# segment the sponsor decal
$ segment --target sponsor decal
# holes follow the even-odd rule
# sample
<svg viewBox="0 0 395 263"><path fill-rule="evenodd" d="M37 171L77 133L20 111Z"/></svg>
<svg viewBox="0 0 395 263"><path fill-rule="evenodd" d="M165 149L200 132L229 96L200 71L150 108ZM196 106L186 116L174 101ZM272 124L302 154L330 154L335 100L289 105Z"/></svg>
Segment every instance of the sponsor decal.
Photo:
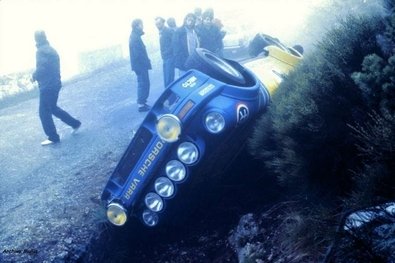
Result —
<svg viewBox="0 0 395 263"><path fill-rule="evenodd" d="M124 196L125 196L126 199L129 199L137 188L138 183L139 185L140 180L135 178L134 180L133 178L133 182L130 185L127 191Z"/></svg>
<svg viewBox="0 0 395 263"><path fill-rule="evenodd" d="M249 111L248 107L244 104L239 104L237 107L237 121L238 123L242 123L248 119L249 115Z"/></svg>
<svg viewBox="0 0 395 263"><path fill-rule="evenodd" d="M191 77L181 84L183 88L194 87L196 85L197 79L195 76L191 76Z"/></svg>
<svg viewBox="0 0 395 263"><path fill-rule="evenodd" d="M163 141L158 141L154 146L150 153L149 153L147 157L142 163L137 173L141 178L144 177L147 172L149 168L155 160L161 151L163 147L164 143ZM141 180L142 179L134 178L124 196L126 199L130 199L130 198L133 194L137 188Z"/></svg>
<svg viewBox="0 0 395 263"><path fill-rule="evenodd" d="M215 88L215 85L211 84L209 84L203 88L199 91L199 95L202 96L204 96L213 89Z"/></svg>
<svg viewBox="0 0 395 263"><path fill-rule="evenodd" d="M160 152L163 147L163 143L162 141L158 141L150 153L144 161L138 171L138 173L142 178L145 175L148 169L156 158L157 156Z"/></svg>
<svg viewBox="0 0 395 263"><path fill-rule="evenodd" d="M182 120L188 112L192 109L195 104L193 101L189 100L183 107L179 113L176 115L178 116L180 120Z"/></svg>

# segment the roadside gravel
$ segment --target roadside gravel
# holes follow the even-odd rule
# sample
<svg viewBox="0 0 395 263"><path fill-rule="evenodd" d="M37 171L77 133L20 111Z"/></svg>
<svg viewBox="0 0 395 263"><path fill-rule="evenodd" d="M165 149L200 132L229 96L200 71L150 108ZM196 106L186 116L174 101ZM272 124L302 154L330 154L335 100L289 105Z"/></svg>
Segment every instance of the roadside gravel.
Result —
<svg viewBox="0 0 395 263"><path fill-rule="evenodd" d="M66 84L60 93L59 105L71 114L82 121L82 126L78 134L71 136L71 128L57 120L55 122L61 137L61 143L53 146L41 147L40 142L45 139L38 116L38 97L34 98L0 110L0 205L0 262L72 262L78 259L84 251L91 238L99 233L98 223L104 220L104 212L99 200L101 192L108 178L133 135L133 130L137 128L145 115L137 112L136 99L135 79L130 70L130 65L126 62L119 65L111 66ZM151 76L152 89L150 99L151 105L163 89L160 72L152 71Z"/></svg>

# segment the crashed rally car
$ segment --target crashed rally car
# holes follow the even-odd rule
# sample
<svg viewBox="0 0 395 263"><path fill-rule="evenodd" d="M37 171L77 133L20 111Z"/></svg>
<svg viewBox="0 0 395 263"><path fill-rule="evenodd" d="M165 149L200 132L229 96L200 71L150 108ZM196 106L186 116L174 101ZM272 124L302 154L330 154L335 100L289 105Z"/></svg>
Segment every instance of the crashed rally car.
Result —
<svg viewBox="0 0 395 263"><path fill-rule="evenodd" d="M235 61L223 59L204 49L198 49L187 62L187 66L192 69L168 86L147 114L108 181L101 197L107 209L107 218L114 225L121 226L132 219L137 219L147 226L152 227L166 220L174 220L174 214L188 209L189 202L188 195L194 192L201 192L205 185L214 183L216 174L221 173L242 148L248 136L254 120L266 108L270 101L270 93L275 90L282 78L302 57L300 53L274 41L262 47L266 51L243 65ZM256 71L256 75L248 67Z"/></svg>

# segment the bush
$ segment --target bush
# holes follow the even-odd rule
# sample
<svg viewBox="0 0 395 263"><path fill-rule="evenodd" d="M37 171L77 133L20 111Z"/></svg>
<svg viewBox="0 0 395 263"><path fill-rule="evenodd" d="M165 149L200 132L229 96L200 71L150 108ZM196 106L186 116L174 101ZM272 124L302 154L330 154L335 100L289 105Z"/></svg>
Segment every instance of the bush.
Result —
<svg viewBox="0 0 395 263"><path fill-rule="evenodd" d="M269 169L277 175L281 184L285 186L293 193L318 202L329 202L350 189L350 169L361 163L355 144L355 140L348 125L365 119L366 106L363 102L360 90L350 77L354 71L359 70L364 56L371 53L382 53L375 39L376 32L381 30L382 24L375 18L366 19L349 17L340 27L333 30L318 45L317 51L306 58L281 86L273 97L273 103L270 107L268 112L259 122L250 143L250 150L254 156L263 160Z"/></svg>
<svg viewBox="0 0 395 263"><path fill-rule="evenodd" d="M293 227L294 235L289 234L288 238L303 245L299 250L303 253L302 249L315 253L307 243L312 242L325 242L334 235L337 220L328 215L338 212L339 219L343 211L395 198L395 157L394 153L395 117L394 60L393 29L393 13L385 22L380 18L349 17L337 27L329 32L317 46L316 51L306 58L279 88L268 111L259 121L249 144L250 153L264 162L268 172L273 173L278 177L280 183L288 189L289 199L297 201L302 207L298 212L304 222L310 222L316 218L320 218L317 229L326 229L326 232L318 231L312 234L300 237L301 225Z"/></svg>

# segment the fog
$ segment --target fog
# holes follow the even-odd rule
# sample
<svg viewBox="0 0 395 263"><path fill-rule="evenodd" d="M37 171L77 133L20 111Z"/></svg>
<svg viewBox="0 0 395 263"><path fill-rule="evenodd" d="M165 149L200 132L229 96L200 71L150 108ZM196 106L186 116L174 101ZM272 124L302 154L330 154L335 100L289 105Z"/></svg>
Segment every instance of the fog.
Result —
<svg viewBox="0 0 395 263"><path fill-rule="evenodd" d="M145 30L144 40L153 60L157 59L159 46L158 41L158 32L154 25L154 17L159 16L168 17L172 16L176 18L177 25L181 25L185 14L192 11L197 7L204 9L212 7L228 33L227 38L243 36L252 36L259 32L263 32L277 37L286 42L291 42L301 33L299 29L317 6L321 5L324 0L220 0L187 0L135 0L131 1L121 0L34 0L0 0L0 75L33 69L35 65L35 45L33 35L35 30L40 29L46 31L50 44L56 48L60 55L62 66L62 74L64 78L70 77L85 70L82 62L87 63L91 66L101 66L99 57L94 63L88 59L84 62L81 58L84 54L88 57L96 50L112 50L111 56L113 59L128 58L129 54L127 48L131 21L135 18L143 18ZM108 63L110 58L106 57L101 63Z"/></svg>

